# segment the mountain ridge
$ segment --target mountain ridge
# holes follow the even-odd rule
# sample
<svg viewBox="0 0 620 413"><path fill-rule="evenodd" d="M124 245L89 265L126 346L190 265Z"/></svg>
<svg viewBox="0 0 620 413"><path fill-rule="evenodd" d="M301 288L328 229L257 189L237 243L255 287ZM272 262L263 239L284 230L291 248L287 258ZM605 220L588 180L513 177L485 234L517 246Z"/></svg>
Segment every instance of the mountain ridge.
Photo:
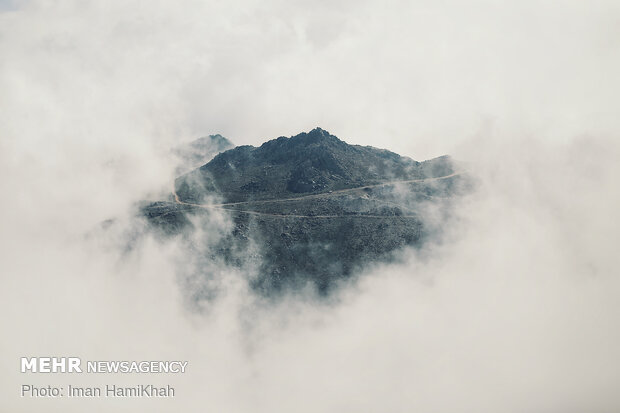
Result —
<svg viewBox="0 0 620 413"><path fill-rule="evenodd" d="M369 146L350 145L319 127L307 133L301 133L289 138L281 137L268 141L257 147L249 145L239 146L216 155L211 161L175 180L175 191L183 202L201 203L209 194L218 193L229 202L292 196L298 194L332 191L390 181L431 177L453 173L450 160L442 156L422 163L384 149L379 149Z"/></svg>

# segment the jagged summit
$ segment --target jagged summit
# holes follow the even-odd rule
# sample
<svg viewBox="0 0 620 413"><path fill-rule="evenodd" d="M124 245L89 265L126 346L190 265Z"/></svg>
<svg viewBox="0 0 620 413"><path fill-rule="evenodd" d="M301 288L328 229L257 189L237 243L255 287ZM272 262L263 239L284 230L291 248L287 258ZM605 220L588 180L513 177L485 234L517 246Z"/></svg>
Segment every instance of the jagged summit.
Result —
<svg viewBox="0 0 620 413"><path fill-rule="evenodd" d="M310 131L306 133L304 132L290 138L293 142L302 142L305 144L332 143L336 144L344 142L338 138L327 131L319 127L317 127Z"/></svg>
<svg viewBox="0 0 620 413"><path fill-rule="evenodd" d="M342 142L341 140L327 131L319 127L317 127L308 132L303 132L291 137L282 136L278 138L265 142L261 146L269 145L273 142L280 142L278 143L289 141L293 142L297 144L310 144L324 142L322 143L331 142Z"/></svg>
<svg viewBox="0 0 620 413"><path fill-rule="evenodd" d="M375 184L387 181L413 179L425 177L432 168L422 168L420 163L389 151L366 146L350 145L320 128L316 128L307 133L302 133L289 138L282 137L266 142L259 147L241 146L221 153L208 163L193 171L177 179L175 186L177 195L184 202L203 202L206 197L216 193L229 202L270 199L311 193L324 192Z"/></svg>
<svg viewBox="0 0 620 413"><path fill-rule="evenodd" d="M345 143L325 130L317 127L309 132L304 132L291 137L286 137L282 136L278 138L263 143L259 148L263 150L270 150L296 147L319 146L327 146Z"/></svg>

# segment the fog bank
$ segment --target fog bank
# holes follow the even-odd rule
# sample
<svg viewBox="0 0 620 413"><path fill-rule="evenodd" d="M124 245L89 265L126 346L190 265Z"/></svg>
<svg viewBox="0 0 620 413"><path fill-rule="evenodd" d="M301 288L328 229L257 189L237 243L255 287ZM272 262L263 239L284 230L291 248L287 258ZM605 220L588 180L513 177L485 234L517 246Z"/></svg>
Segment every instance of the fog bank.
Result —
<svg viewBox="0 0 620 413"><path fill-rule="evenodd" d="M619 410L620 304L619 256L620 224L613 216L620 207L618 121L613 110L618 89L617 20L620 15L616 2L511 2L501 6L483 2L334 2L326 3L245 1L240 5L190 1L179 5L147 2L24 1L0 7L0 159L2 206L0 301L3 331L0 384L6 389L0 407L10 411L191 411L260 412L282 411L451 412L613 412ZM403 251L404 262L369 268L327 303L300 296L269 305L248 290L243 272L212 261L203 270L220 289L217 298L198 307L188 305L187 267L196 257L178 240L160 242L131 215L135 201L164 197L172 185L175 165L169 148L202 135L219 132L237 144L259 144L264 140L308 130L319 125L348 142L383 147L420 160L448 153L464 161L479 182L476 191L460 200L441 240L418 251ZM78 356L86 360L189 360L188 373L177 376L27 375L19 373L19 357L36 355ZM165 400L60 399L56 400L19 398L20 384L130 385L145 382L176 385L177 398ZM216 215L202 230L203 243L219 235L230 223ZM111 217L117 221L105 231L100 224ZM205 280L198 277L189 286L198 290ZM139 240L129 252L125 249L130 239Z"/></svg>

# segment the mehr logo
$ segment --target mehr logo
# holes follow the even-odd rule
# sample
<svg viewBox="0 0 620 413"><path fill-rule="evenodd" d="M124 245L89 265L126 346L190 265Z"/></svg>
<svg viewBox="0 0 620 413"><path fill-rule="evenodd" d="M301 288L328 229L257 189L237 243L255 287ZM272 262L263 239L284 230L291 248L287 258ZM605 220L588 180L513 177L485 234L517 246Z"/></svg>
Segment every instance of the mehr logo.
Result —
<svg viewBox="0 0 620 413"><path fill-rule="evenodd" d="M24 373L28 372L37 373L82 373L80 366L81 362L80 358L76 357L31 357L33 358L21 357L21 372Z"/></svg>

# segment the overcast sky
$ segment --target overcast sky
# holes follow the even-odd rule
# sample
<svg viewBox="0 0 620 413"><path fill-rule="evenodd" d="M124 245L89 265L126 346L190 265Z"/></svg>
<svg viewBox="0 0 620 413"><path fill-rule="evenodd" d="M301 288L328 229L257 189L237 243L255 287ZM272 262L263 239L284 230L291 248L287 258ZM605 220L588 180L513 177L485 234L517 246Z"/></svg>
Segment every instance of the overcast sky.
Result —
<svg viewBox="0 0 620 413"><path fill-rule="evenodd" d="M112 140L113 124L147 122L153 139L184 139L219 132L239 144L258 144L275 136L288 136L320 126L353 143L385 146L420 160L455 151L461 141L494 128L504 134L534 136L538 139L564 141L585 133L614 134L619 126L613 105L619 88L619 7L617 1L527 1L499 2L473 1L258 1L229 2L187 1L182 6L169 2L131 1L94 2L74 1L24 1L17 10L2 12L3 107L12 103L14 98L33 99L27 110L52 134L63 120L73 122L75 133L97 126L98 139ZM63 111L62 121L55 111Z"/></svg>

